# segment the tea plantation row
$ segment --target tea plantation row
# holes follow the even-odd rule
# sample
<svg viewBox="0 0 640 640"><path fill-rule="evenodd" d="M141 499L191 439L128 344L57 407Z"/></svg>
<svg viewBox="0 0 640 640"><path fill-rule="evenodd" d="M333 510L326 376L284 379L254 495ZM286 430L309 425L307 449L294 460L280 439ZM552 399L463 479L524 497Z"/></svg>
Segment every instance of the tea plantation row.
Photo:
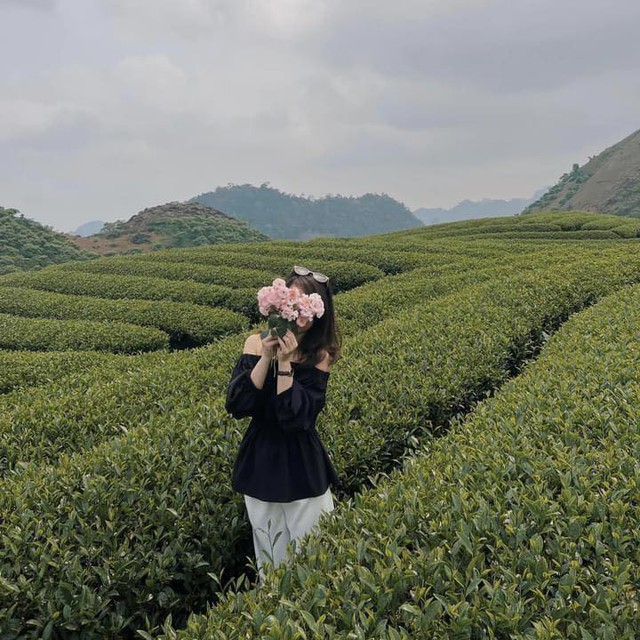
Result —
<svg viewBox="0 0 640 640"><path fill-rule="evenodd" d="M0 287L0 310L22 316L43 315L70 317L118 318L127 317L129 321L161 327L169 333L171 344L189 342L193 343L227 333L233 328L220 322L207 324L205 320L228 316L229 321L235 319L224 309L212 309L197 305L159 301L105 299L86 296L55 293L17 287ZM495 259L488 258L479 263L485 266L482 273L478 272L479 261L460 257L455 262L444 260L441 264L382 278L351 289L336 296L335 303L342 333L348 336L378 322L389 314L410 306L425 298L455 290L466 283L479 282L484 278L490 277L497 265ZM49 380L52 369L51 362L39 353L13 353L5 351L2 358L8 365L0 370L0 392L22 385L22 378L30 384L38 384L38 379ZM91 368L92 353L78 354L72 358L81 369ZM29 325L24 323L25 343L34 338L29 333ZM256 314L256 290L251 295L252 314ZM65 357L56 354L56 358L64 362L71 362L71 354ZM105 361L102 356L96 363L103 369ZM135 359L131 359L131 367L136 369ZM523 268L530 263L520 260ZM57 366L54 371L64 374ZM68 370L75 373L75 366Z"/></svg>
<svg viewBox="0 0 640 640"><path fill-rule="evenodd" d="M0 331L0 347L6 349L60 350L69 349L107 349L117 352L134 352L173 346L198 346L212 341L218 336L241 331L248 326L247 318L225 308L212 308L194 304L163 301L108 299L89 296L55 293L19 287L0 286L0 313L19 316L23 319L19 324L21 331L11 334ZM132 337L139 334L143 337L148 334L161 336L158 344L140 339L138 348ZM99 333L91 341L91 330L95 330L97 322L101 323L100 330L110 339L101 341ZM54 339L44 332L43 326L51 331L60 326L59 334ZM80 341L78 332L87 327L86 342ZM152 327L160 331L144 332L140 327ZM28 321L23 318L38 318L40 321ZM61 321L76 320L70 329L69 322ZM139 326L123 327L122 323Z"/></svg>
<svg viewBox="0 0 640 640"><path fill-rule="evenodd" d="M632 640L640 634L637 597L640 518L636 505L640 495L640 322L637 312L640 301L640 286L627 287L570 319L547 343L540 358L521 376L507 383L495 396L483 402L465 421L456 421L449 435L431 442L401 470L323 518L321 530L309 538L295 561L269 573L258 590L226 594L206 615L192 617L185 631L165 625L165 640L248 638L379 638L383 640L426 638L510 638L524 640L591 639Z"/></svg>
<svg viewBox="0 0 640 640"><path fill-rule="evenodd" d="M143 255L144 259L114 258L67 264L34 272L12 274L0 279L0 313L38 320L14 319L0 315L0 348L10 350L108 350L118 353L132 353L170 347L193 347L209 342L221 335L238 332L252 320L257 320L256 290L280 274L264 270L234 268L226 266L206 267L192 263L154 261ZM327 262L326 266L335 276L336 290L346 290L383 276L383 272L372 265L342 262ZM122 326L122 322L158 329L155 331Z"/></svg>
<svg viewBox="0 0 640 640"><path fill-rule="evenodd" d="M150 354L156 366L127 373L109 383L96 372L87 372L85 380L95 375L95 386L77 384L39 416L28 406L36 390L22 399L11 393L7 416L31 415L35 425L53 424L49 432L37 433L24 422L10 419L2 428L2 446L9 466L0 496L3 544L0 553L3 579L0 585L0 630L7 635L40 637L52 634L101 636L138 628L154 628L171 611L178 618L214 599L218 588L211 575L232 575L241 571L250 548L242 501L229 488L230 467L242 430L224 411L224 392L230 366L240 350L243 336L234 336L192 353L173 354L163 367L158 355ZM571 313L617 287L639 279L640 265L624 253L611 253L598 262L535 269L471 286L431 302L420 303L375 325L346 346L346 358L334 368L327 409L319 426L348 492L363 488L372 472L390 470L407 444L447 425L447 421L497 387L535 351L547 332ZM47 412L68 403L56 424L46 419Z"/></svg>

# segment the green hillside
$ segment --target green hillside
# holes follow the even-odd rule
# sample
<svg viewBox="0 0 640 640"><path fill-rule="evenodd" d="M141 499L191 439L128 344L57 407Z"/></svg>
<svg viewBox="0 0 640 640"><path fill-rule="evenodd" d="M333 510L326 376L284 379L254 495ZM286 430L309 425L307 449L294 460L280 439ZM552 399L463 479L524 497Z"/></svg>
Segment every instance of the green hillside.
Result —
<svg viewBox="0 0 640 640"><path fill-rule="evenodd" d="M171 202L162 205L146 208L126 221L121 220L105 224L99 233L86 237L74 236L74 240L78 246L106 255L122 253L133 253L148 252L166 248L200 246L224 243L265 241L268 237L247 224L213 208L196 203Z"/></svg>
<svg viewBox="0 0 640 640"><path fill-rule="evenodd" d="M560 211L581 210L605 213L623 216L640 217L640 129L621 141L599 153L582 166L574 164L571 171L562 175L557 184L540 198L525 209L523 213L556 210Z"/></svg>
<svg viewBox="0 0 640 640"><path fill-rule="evenodd" d="M26 218L15 209L0 207L0 274L18 270L31 269L59 263L91 257L91 254L78 248L65 234L59 233L33 220Z"/></svg>
<svg viewBox="0 0 640 640"><path fill-rule="evenodd" d="M0 277L0 391L0 512L3 522L0 636L10 638L123 637L208 638L465 638L640 638L637 610L639 469L640 327L640 220L619 231L619 217L576 211L457 222L364 237L264 241L217 245L102 258ZM336 288L335 306L343 341L343 358L332 367L326 403L317 426L342 482L335 492L337 507L291 563L270 572L260 589L253 589L251 532L242 498L230 486L231 467L248 422L231 419L225 409L226 386L248 331L265 325L256 314L256 290L297 263L328 274Z"/></svg>
<svg viewBox="0 0 640 640"><path fill-rule="evenodd" d="M361 236L423 226L405 205L384 194L368 194L358 197L330 196L314 199L284 193L265 184L258 187L247 184L218 187L215 191L201 194L192 200L224 211L248 223L253 227L274 238L307 239L320 236L337 236L342 237Z"/></svg>

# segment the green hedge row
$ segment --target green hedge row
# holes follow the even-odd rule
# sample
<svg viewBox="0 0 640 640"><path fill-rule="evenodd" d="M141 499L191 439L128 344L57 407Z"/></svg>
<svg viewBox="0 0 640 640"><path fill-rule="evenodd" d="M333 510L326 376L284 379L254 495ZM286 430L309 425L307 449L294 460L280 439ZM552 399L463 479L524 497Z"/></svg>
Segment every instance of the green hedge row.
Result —
<svg viewBox="0 0 640 640"><path fill-rule="evenodd" d="M242 432L239 425L224 414L223 397L231 364L241 348L241 335L172 360L172 368L155 367L139 384L162 397L138 426L89 450L61 458L55 467L24 466L17 475L8 473L0 499L4 546L0 551L2 569L0 630L7 635L40 637L48 633L105 636L129 628L151 628L168 615L204 607L214 596L218 585L209 575L240 570L250 542L241 500L229 488L230 467ZM379 324L349 344L346 358L335 367L328 409L320 426L346 487L359 487L375 469L387 469L392 462L388 436L401 443L408 431L417 433L460 411L462 404L485 393L504 380L516 361L527 356L539 330L620 280L611 262L563 282L561 274L543 271L468 289ZM606 279L591 282L603 268ZM397 402L390 401L389 393L400 392Z"/></svg>
<svg viewBox="0 0 640 640"><path fill-rule="evenodd" d="M134 261L128 256L116 256L89 261L69 263L65 265L65 269L82 272L90 273L153 277L171 280L192 281L210 284L222 285L233 288L251 288L256 289L273 280L278 274L272 270L249 268L239 268L233 265L226 266L217 264L214 268L196 264L190 264L186 265L182 262L171 262L156 260L155 253L139 255Z"/></svg>
<svg viewBox="0 0 640 640"><path fill-rule="evenodd" d="M341 331L346 335L356 335L358 331L363 331L391 316L396 315L426 300L452 293L465 286L480 282L484 279L495 276L496 266L480 270L466 271L463 264L458 264L459 271L451 272L447 269L418 268L412 271L387 277L379 281L361 286L335 298L336 317Z"/></svg>
<svg viewBox="0 0 640 640"><path fill-rule="evenodd" d="M479 236L485 234L495 234L508 233L512 234L525 233L539 233L543 238L546 233L557 234L562 232L560 225L549 223L533 223L513 222L504 220L499 223L495 222L491 224L481 221L472 229L468 227L459 229L444 228L438 233L434 232L433 236L444 237L455 237L461 235L470 235Z"/></svg>
<svg viewBox="0 0 640 640"><path fill-rule="evenodd" d="M169 354L158 359L149 354L142 359L128 360L127 365L128 375L122 379L122 363L118 361L103 364L86 377L69 379L62 378L57 386L30 391L28 403L11 398L14 405L21 407L18 413L8 405L8 398L0 405L7 420L16 426L19 437L12 435L12 450L8 456L11 460L30 460L36 463L42 459L51 461L62 452L78 451L101 441L105 434L114 434L114 425L124 425L129 429L155 409L155 404L173 397L175 393L171 380L164 375L162 367L172 368L175 361ZM351 310L350 323L341 318L340 325L347 338L361 334L364 329L410 305L454 291L464 285L482 281L490 275L489 271L471 273L461 278L454 274L437 277L427 272L416 271L410 278L409 274L380 281L382 296L376 297L376 290L371 288L366 291L354 290L336 297L336 306ZM23 436L39 432L45 443L49 443L54 453L27 445ZM73 428L65 431L63 441L55 425L64 423L69 415L73 415ZM85 398L88 388L95 401L95 408L83 417ZM192 392L197 395L207 391L195 386ZM42 424L53 426L53 432L41 428ZM11 375L9 381L18 385L20 380ZM189 402L189 393L185 392L184 401ZM347 301L341 305L341 300L346 297ZM359 309L358 317L352 314ZM30 376L28 368L24 375Z"/></svg>
<svg viewBox="0 0 640 640"><path fill-rule="evenodd" d="M386 245L391 248L400 243L409 249L416 249L420 242L427 244L450 239L458 243L467 240L477 241L486 235L488 239L517 239L529 237L535 237L543 240L547 237L552 238L555 230L557 236L567 239L572 238L564 232L597 229L608 229L610 226L598 227L598 223L608 223L613 219L615 226L623 224L627 221L618 216L572 211L574 212L548 212L501 218L491 218L468 220L427 226L423 229L416 229L413 233L401 232L384 236L373 236L363 239L377 246ZM617 235L603 236L596 234L595 238L608 238L614 240L621 237ZM589 234L579 234L576 238L589 238Z"/></svg>
<svg viewBox="0 0 640 640"><path fill-rule="evenodd" d="M615 234L623 238L633 238L640 237L640 223L629 222L631 223L618 226L612 229Z"/></svg>
<svg viewBox="0 0 640 640"><path fill-rule="evenodd" d="M325 255L333 255L334 251L363 256L380 254L385 257L389 256L397 262L397 268L404 270L436 264L441 265L453 263L459 250L468 250L468 245L462 241L444 239L440 241L428 238L417 234L398 239L391 235L382 235L357 238L345 249L339 247L340 240L325 241L316 245L306 245L302 248L292 245L289 250L292 256L300 254L305 256L318 257ZM503 245L494 244L495 249L502 253L508 248ZM283 250L270 245L270 251L274 252ZM398 272L394 268L391 273Z"/></svg>
<svg viewBox="0 0 640 640"><path fill-rule="evenodd" d="M132 299L186 302L203 305L227 307L233 310L238 310L236 305L241 305L241 309L251 304L255 307L256 293L253 289L233 289L224 286L185 281L176 281L150 277L84 273L66 269L63 265L32 272L10 274L0 278L0 286L24 287L69 294L114 299Z"/></svg>
<svg viewBox="0 0 640 640"><path fill-rule="evenodd" d="M594 229L599 230L611 230L618 227L625 226L632 223L636 228L640 228L640 221L633 223L631 219L620 216L598 216L595 220L582 224L581 229L584 230Z"/></svg>
<svg viewBox="0 0 640 640"><path fill-rule="evenodd" d="M621 286L640 280L640 261L614 264L609 256L573 268L565 262L549 268L499 277L410 309L373 327L349 345L345 353L347 360L360 363L355 368L335 369L331 389L340 389L339 401L330 401L318 424L329 424L327 442L339 467L346 470L343 480L350 491L360 486L372 472L391 466L400 452L406 449L413 436L440 429L457 413L466 411L489 391L518 371L518 364L530 357L544 335L577 310ZM359 445L354 451L349 436L357 437ZM619 254L620 262L627 259Z"/></svg>
<svg viewBox="0 0 640 640"><path fill-rule="evenodd" d="M170 346L197 346L211 341L222 334L237 332L245 328L248 324L245 318L230 310L221 308L210 308L200 305L162 301L122 300L112 300L87 296L63 294L16 287L0 287L0 312L19 316L62 319L78 319L104 321L114 321L156 328L170 335Z"/></svg>
<svg viewBox="0 0 640 640"><path fill-rule="evenodd" d="M199 398L213 391L207 378L204 388L200 383L202 360L218 361L218 355L225 357L224 342L211 345L211 351L197 352L180 357L175 354L146 355L128 361L124 373L121 361L107 362L83 376L75 374L72 379L62 378L57 384L29 390L22 394L11 394L0 402L0 440L8 466L13 469L17 463L37 465L43 460L52 463L62 454L82 451L110 437L122 427L129 429L144 421L150 415L181 404L197 403ZM406 302L416 304L418 296L422 300L449 292L460 284L456 278L447 277L433 278L429 273L412 279L395 282L393 288L396 293L407 290ZM365 327L353 323L345 328L347 340L351 335L360 335ZM180 370L177 380L192 380L189 388L177 386L173 376L166 372ZM92 399L91 411L86 410L87 395ZM351 294L347 293L336 296L336 301ZM233 358L227 353L229 368ZM371 314L371 320L381 319ZM387 313L394 311L391 305Z"/></svg>
<svg viewBox="0 0 640 640"><path fill-rule="evenodd" d="M580 230L576 231L540 232L519 232L507 231L499 233L487 234L487 237L499 239L500 238L506 239L519 238L533 239L556 240L614 240L622 238L613 230ZM474 239L482 236L470 234L466 237Z"/></svg>
<svg viewBox="0 0 640 640"><path fill-rule="evenodd" d="M573 231L580 230L584 226L596 221L609 220L617 218L620 221L628 220L620 216L581 211L577 211L555 212L551 211L549 212L540 212L532 214L527 214L521 217L542 222L548 222L558 224L565 231Z"/></svg>
<svg viewBox="0 0 640 640"><path fill-rule="evenodd" d="M222 377L219 359L229 364L231 348L224 346L242 344L241 335L234 335L201 349L184 352L150 352L139 356L104 360L99 367L86 366L71 375L60 372L60 380L33 388L19 388L0 397L0 458L4 459L4 474L19 474L26 470L36 472L42 464L57 464L61 457L83 452L114 437L135 429L153 417L163 416L175 410L192 408L213 392L220 393ZM220 381L210 379L217 374L221 376Z"/></svg>
<svg viewBox="0 0 640 640"><path fill-rule="evenodd" d="M119 322L104 322L81 320L66 320L26 318L0 313L0 349L11 350L42 351L53 350L88 350L109 351L115 353L133 353L152 350L169 348L169 335L157 329Z"/></svg>
<svg viewBox="0 0 640 640"><path fill-rule="evenodd" d="M164 265L171 265L169 269L174 269L176 274L182 272L187 273L192 269L196 271L229 273L230 283L233 278L233 273L248 270L250 266L258 266L261 270L257 272L270 274L255 284L255 289L270 284L274 277L286 277L296 263L302 262L305 267L330 275L335 292L348 290L384 276L385 272L371 264L357 262L352 259L345 261L326 259L327 253L322 254L311 264L304 263L305 250L289 251L272 247L270 243L262 243L258 255L255 247L244 251L240 248L213 249L207 248L183 249L137 256L127 257L133 271L141 264L150 263ZM79 263L78 268L82 269L83 265Z"/></svg>
<svg viewBox="0 0 640 640"><path fill-rule="evenodd" d="M359 330L368 328L403 309L412 307L423 297L431 298L458 290L467 284L478 283L496 276L539 268L541 263L547 259L559 267L562 263L575 270L582 262L609 256L614 260L620 255L620 249L616 246L602 250L586 250L582 247L572 246L570 253L565 254L554 247L548 248L537 244L533 256L517 254L505 261L504 256L490 258L480 261L472 257L459 256L455 263L444 265L440 267L420 268L358 287L336 298L336 309L341 327L345 333L354 334Z"/></svg>
<svg viewBox="0 0 640 640"><path fill-rule="evenodd" d="M373 250L388 246L389 250L406 252L412 254L423 252L427 252L430 257L442 254L442 259L450 259L456 256L474 257L479 260L485 260L521 251L514 242L507 243L503 242L499 238L481 237L469 242L467 235L463 235L449 238L445 237L439 237L431 238L425 235L416 234L415 237L403 238L398 240L374 237L366 239L367 243L363 247ZM531 248L525 246L525 252L532 252Z"/></svg>
<svg viewBox="0 0 640 640"><path fill-rule="evenodd" d="M432 273L425 271L416 273L413 278L390 279L386 278L369 283L337 295L335 299L342 333L347 336L372 325L383 317L384 300L378 291L388 291L398 305L402 301L403 308L417 302L413 296L430 297L433 289L443 292L454 286L454 280L447 276L448 269L442 268ZM21 355L21 366L0 368L0 391L5 392L14 387L42 384L50 379L51 367L37 354L30 354L27 361L25 355ZM34 290L19 289L15 287L0 288L0 311L3 300L8 297L12 312L26 314L27 310L45 313L38 303L18 306L18 300L10 296L17 291L24 291L25 298L29 299L27 291L32 291L36 300L57 304L56 314L67 307L64 303L68 300L72 313L75 309L72 303L101 307L106 301L85 296L71 296ZM236 308L254 321L265 320L259 315L254 292L243 302L244 293L233 301L233 290L226 302L228 306ZM110 299L107 303L109 309L114 305L129 308L146 303L136 300L119 301ZM150 303L164 307L172 305L190 307L184 303L170 303L160 301ZM60 378L65 369L54 367ZM465 265L459 261L454 268L462 270ZM108 367L103 370L108 380L111 373ZM64 360L70 362L71 354L64 355ZM195 309L209 311L198 305ZM84 364L85 356L78 353ZM91 368L88 363L82 368ZM68 372L74 372L72 366ZM406 289L407 295L402 295Z"/></svg>
<svg viewBox="0 0 640 640"><path fill-rule="evenodd" d="M581 211L567 211L559 212L540 212L518 216L496 217L477 219L469 219L455 222L432 225L416 231L416 235L420 237L435 237L444 232L463 230L471 233L475 233L487 226L497 226L506 231L510 230L514 227L521 229L529 225L552 225L557 226L563 231L573 231L581 229L582 225L599 220L609 219L613 216L608 215ZM409 233L406 237L411 237Z"/></svg>
<svg viewBox="0 0 640 640"><path fill-rule="evenodd" d="M0 393L4 394L15 389L36 386L58 381L65 376L72 375L88 370L109 365L115 361L124 362L131 358L125 356L93 351L32 352L5 350L0 350Z"/></svg>
<svg viewBox="0 0 640 640"><path fill-rule="evenodd" d="M640 436L636 425L640 410L639 287L623 289L570 320L547 344L540 358L520 377L511 381L463 422L456 423L451 434L434 442L403 469L322 519L322 529L307 539L295 561L270 572L258 590L228 594L205 616L194 616L182 632L165 625L166 640L246 638L378 638L386 640L425 638L518 638L523 640L596 639L632 640L640 635L640 619L637 613L637 589L640 566L637 549L640 521L638 509Z"/></svg>
<svg viewBox="0 0 640 640"><path fill-rule="evenodd" d="M423 256L418 253L410 256L398 251L390 252L383 249L367 250L353 244L346 248L342 245L329 244L320 248L303 242L284 246L280 243L270 242L260 245L260 252L256 253L256 247L244 245L233 247L219 246L214 250L201 248L181 249L153 252L153 261L182 262L211 266L250 267L257 266L262 269L276 270L282 276L287 275L293 264L306 261L319 259L325 262L329 256L331 262L357 262L376 267L387 273L395 273L424 264ZM336 273L340 270L330 264L328 270ZM135 256L136 260L141 260L141 256Z"/></svg>

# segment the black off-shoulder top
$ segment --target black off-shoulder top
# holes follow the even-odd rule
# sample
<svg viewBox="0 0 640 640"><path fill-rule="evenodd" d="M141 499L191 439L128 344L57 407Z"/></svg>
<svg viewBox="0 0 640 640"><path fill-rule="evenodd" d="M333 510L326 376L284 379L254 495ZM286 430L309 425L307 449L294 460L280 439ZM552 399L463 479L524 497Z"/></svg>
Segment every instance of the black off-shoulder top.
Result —
<svg viewBox="0 0 640 640"><path fill-rule="evenodd" d="M314 366L293 362L294 373L292 386L278 395L276 378L270 369L261 390L256 387L250 376L252 370L260 359L259 355L242 353L235 364L227 390L226 409L236 418L252 417L249 426L241 442L232 475L232 486L235 491L268 502L287 502L322 495L331 484L338 485L337 474L315 428L316 419L325 404L326 389L329 373Z"/></svg>

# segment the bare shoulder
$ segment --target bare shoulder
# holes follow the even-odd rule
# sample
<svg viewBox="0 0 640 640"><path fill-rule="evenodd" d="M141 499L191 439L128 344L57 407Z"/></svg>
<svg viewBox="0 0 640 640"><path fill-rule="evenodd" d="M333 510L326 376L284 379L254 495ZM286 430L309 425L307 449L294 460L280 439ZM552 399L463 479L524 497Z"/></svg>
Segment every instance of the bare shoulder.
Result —
<svg viewBox="0 0 640 640"><path fill-rule="evenodd" d="M248 336L245 341L243 349L243 353L255 355L262 355L262 342L259 334L255 333Z"/></svg>
<svg viewBox="0 0 640 640"><path fill-rule="evenodd" d="M324 351L321 359L315 366L319 369L323 371L328 372L331 365L331 358L328 352Z"/></svg>

